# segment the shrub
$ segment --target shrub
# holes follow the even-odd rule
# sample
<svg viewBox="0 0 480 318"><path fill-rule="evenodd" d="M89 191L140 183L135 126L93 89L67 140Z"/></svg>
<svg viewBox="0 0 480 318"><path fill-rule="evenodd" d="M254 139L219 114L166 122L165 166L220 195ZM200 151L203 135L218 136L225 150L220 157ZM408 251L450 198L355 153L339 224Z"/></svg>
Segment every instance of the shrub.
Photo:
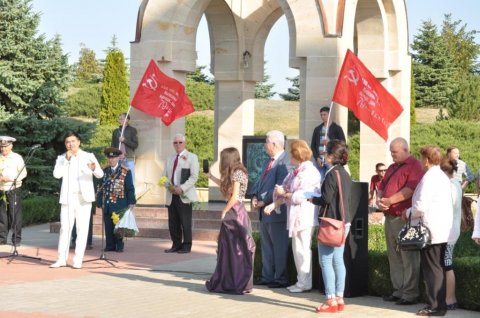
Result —
<svg viewBox="0 0 480 318"><path fill-rule="evenodd" d="M186 85L186 91L188 96L192 102L196 111L205 110L213 110L215 103L215 90L214 86L205 82L198 82L187 78Z"/></svg>
<svg viewBox="0 0 480 318"><path fill-rule="evenodd" d="M46 223L59 220L60 210L60 205L58 201L59 200L58 196L43 196L41 197L37 196L32 197L28 198L22 200L22 220L23 226L26 226L36 224Z"/></svg>
<svg viewBox="0 0 480 318"><path fill-rule="evenodd" d="M198 156L200 167L202 167L203 160L209 160L210 164L213 160L213 149L214 139L213 135L214 125L213 119L207 116L193 114L186 117L186 128L187 144L186 148ZM208 178L201 173L200 172L196 187L208 187Z"/></svg>

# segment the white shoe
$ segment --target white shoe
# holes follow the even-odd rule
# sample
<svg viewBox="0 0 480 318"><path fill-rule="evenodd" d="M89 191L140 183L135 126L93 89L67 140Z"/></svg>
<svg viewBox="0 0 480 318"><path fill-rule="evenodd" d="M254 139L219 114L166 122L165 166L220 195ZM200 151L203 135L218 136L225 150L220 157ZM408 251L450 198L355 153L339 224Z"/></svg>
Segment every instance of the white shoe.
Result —
<svg viewBox="0 0 480 318"><path fill-rule="evenodd" d="M75 269L81 269L82 268L82 264L80 263L75 263L71 266Z"/></svg>
<svg viewBox="0 0 480 318"><path fill-rule="evenodd" d="M300 288L296 286L294 287L293 287L289 289L288 288L289 292L294 293L301 293L306 292L311 290L305 290Z"/></svg>
<svg viewBox="0 0 480 318"><path fill-rule="evenodd" d="M57 259L57 261L49 266L51 268L57 268L64 267L66 266L66 262L58 261Z"/></svg>
<svg viewBox="0 0 480 318"><path fill-rule="evenodd" d="M293 285L286 287L288 291L289 290L293 288L297 288L297 286L298 285L294 284Z"/></svg>

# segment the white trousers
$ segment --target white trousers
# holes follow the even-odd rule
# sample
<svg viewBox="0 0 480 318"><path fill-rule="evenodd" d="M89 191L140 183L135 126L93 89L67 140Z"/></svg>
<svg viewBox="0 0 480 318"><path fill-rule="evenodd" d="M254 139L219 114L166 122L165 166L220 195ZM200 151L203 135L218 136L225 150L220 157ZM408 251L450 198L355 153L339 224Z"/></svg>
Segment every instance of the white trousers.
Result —
<svg viewBox="0 0 480 318"><path fill-rule="evenodd" d="M297 232L296 236L292 237L292 247L295 264L297 272L297 281L296 286L304 290L310 290L312 287L312 257L311 244L312 234L315 227L311 227Z"/></svg>
<svg viewBox="0 0 480 318"><path fill-rule="evenodd" d="M74 224L76 224L76 228L77 236L75 244L75 254L73 260L73 264L81 266L85 251L89 227L89 222L92 202L84 202L80 195L69 195L69 204L61 204L61 213L60 217L61 225L58 249L58 261L67 263L68 258L71 235Z"/></svg>

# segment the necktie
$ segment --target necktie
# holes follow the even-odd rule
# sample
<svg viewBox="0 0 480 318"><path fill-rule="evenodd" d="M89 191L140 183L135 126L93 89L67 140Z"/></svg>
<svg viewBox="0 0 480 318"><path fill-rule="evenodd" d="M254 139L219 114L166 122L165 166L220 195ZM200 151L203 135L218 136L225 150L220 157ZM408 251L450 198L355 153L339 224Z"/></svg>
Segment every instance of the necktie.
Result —
<svg viewBox="0 0 480 318"><path fill-rule="evenodd" d="M172 173L171 180L173 186L174 184L174 178L176 167L177 167L179 154L177 154L175 159L174 162Z"/></svg>
<svg viewBox="0 0 480 318"><path fill-rule="evenodd" d="M270 160L262 176L262 180L263 179L272 167L273 163L275 159L274 158L270 158Z"/></svg>

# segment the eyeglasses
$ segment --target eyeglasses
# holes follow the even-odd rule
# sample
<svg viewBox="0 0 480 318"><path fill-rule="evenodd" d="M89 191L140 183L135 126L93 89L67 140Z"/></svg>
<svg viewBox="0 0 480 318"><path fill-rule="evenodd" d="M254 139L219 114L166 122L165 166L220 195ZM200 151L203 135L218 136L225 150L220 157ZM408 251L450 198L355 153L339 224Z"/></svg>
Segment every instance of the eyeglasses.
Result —
<svg viewBox="0 0 480 318"><path fill-rule="evenodd" d="M386 169L380 169L382 170L378 170L378 172L386 172Z"/></svg>
<svg viewBox="0 0 480 318"><path fill-rule="evenodd" d="M172 143L176 145L177 144L183 144L183 141L176 141Z"/></svg>

